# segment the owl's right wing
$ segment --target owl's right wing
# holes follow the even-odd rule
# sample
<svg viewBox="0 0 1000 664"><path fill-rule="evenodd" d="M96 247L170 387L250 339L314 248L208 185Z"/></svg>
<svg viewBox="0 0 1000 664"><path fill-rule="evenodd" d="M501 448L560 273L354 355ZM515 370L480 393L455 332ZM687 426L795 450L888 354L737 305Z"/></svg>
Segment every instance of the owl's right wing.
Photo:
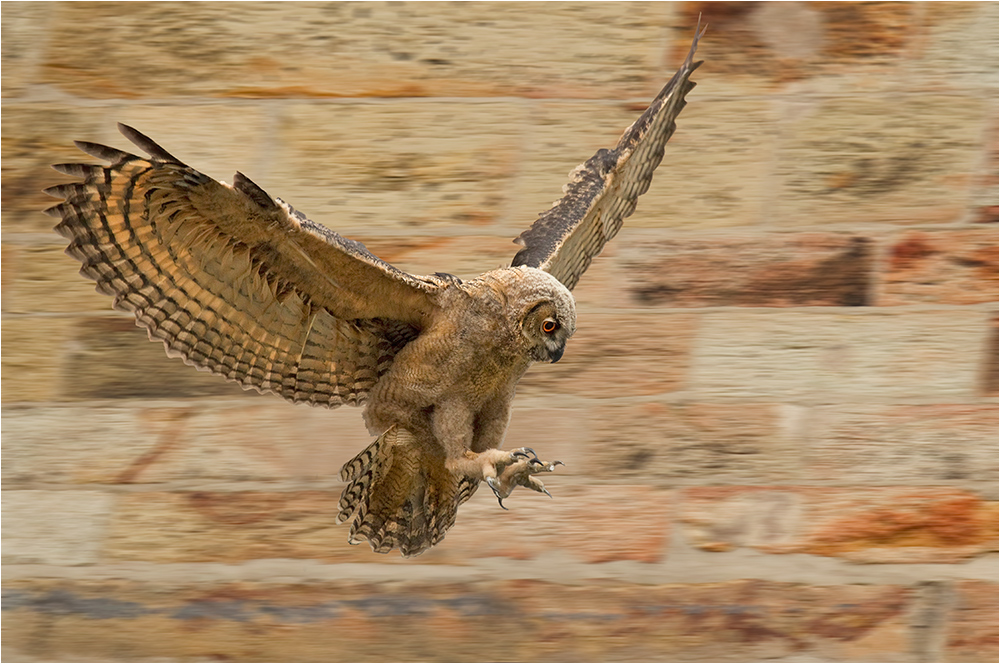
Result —
<svg viewBox="0 0 1000 664"><path fill-rule="evenodd" d="M65 200L45 212L61 219L55 230L71 241L66 252L82 263L81 274L96 281L98 290L114 297L114 307L132 312L151 338L162 340L169 355L248 387L274 392L289 400L333 407L343 404L359 404L392 362L396 352L421 331L435 307L433 294L444 282L436 277L417 277L404 273L369 253L361 243L351 241L308 219L237 172L231 187L186 166L140 132L119 124L124 135L152 156L145 158L102 145L78 142L78 148L112 165L60 164L55 169L80 178L83 182L53 186L45 192Z"/></svg>
<svg viewBox="0 0 1000 664"><path fill-rule="evenodd" d="M626 218L634 212L638 197L647 191L654 171L663 157L665 145L674 132L676 119L685 105L685 96L696 84L688 79L701 63L693 61L699 39L705 33L699 26L684 63L636 122L625 131L616 147L612 150L602 149L571 173L572 181L564 187L565 195L514 241L523 246L513 259L512 266L536 267L548 272L571 290L608 241L616 235Z"/></svg>

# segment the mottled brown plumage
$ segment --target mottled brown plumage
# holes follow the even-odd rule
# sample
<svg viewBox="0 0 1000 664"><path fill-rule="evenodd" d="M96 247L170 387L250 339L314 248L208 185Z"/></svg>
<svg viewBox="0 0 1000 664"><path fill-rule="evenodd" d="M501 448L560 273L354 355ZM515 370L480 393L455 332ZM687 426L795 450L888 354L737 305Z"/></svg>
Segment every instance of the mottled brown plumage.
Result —
<svg viewBox="0 0 1000 664"><path fill-rule="evenodd" d="M455 521L457 510L485 479L501 503L517 485L548 493L535 474L552 471L559 462L542 462L528 449L501 451L517 381L534 361L558 361L576 327L575 305L570 290L645 192L693 83L689 80L699 33L682 67L613 150L603 150L575 170L564 197L516 240L523 246L511 265L464 282L448 275L411 276L378 259L362 246L311 221L237 172L231 187L186 166L140 132L120 124L121 133L151 156L146 158L101 145L77 142L83 151L111 165L61 164L54 168L82 180L46 190L64 201L46 211L61 219L55 230L71 241L66 251L82 263L81 274L96 281L98 290L114 297L114 307L132 312L151 338L163 341L167 354L251 388L319 406L364 405L364 418L376 441L342 467L341 476L347 485L340 500L338 521L352 520L351 542L367 540L375 551L415 555L440 541Z"/></svg>

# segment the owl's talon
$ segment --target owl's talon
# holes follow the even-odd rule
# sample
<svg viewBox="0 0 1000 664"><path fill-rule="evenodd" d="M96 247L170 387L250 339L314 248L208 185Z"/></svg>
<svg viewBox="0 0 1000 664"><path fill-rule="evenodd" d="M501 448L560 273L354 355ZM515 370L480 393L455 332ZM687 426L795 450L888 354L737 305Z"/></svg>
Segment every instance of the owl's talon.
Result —
<svg viewBox="0 0 1000 664"><path fill-rule="evenodd" d="M501 491L499 487L499 481L494 477L488 477L486 480L489 486L497 497L500 507L504 509L510 511L503 505L502 500L505 496L501 495Z"/></svg>

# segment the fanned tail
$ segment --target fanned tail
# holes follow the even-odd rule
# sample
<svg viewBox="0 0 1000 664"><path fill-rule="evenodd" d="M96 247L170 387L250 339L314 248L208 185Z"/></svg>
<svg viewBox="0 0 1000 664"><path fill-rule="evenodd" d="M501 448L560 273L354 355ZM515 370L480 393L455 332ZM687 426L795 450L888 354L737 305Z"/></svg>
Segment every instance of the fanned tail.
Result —
<svg viewBox="0 0 1000 664"><path fill-rule="evenodd" d="M455 522L458 507L472 496L478 487L479 480L454 474L446 468L444 452L436 444L424 445L409 431L393 426L341 468L341 479L349 483L340 497L337 523L343 523L353 517L349 542L353 544L368 541L373 551L384 554L397 547L404 557L415 556L440 542Z"/></svg>

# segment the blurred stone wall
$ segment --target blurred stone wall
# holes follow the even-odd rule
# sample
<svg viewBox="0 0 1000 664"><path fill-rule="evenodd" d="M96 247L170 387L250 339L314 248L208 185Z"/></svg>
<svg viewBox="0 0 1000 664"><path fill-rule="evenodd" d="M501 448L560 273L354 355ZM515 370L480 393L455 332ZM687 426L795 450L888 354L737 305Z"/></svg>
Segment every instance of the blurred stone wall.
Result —
<svg viewBox="0 0 1000 664"><path fill-rule="evenodd" d="M997 3L359 3L4 3L2 7L2 248L4 660L326 660L997 661ZM80 159L73 138L127 147L114 122L131 123L190 164L222 180L241 170L270 192L406 270L472 276L510 261L513 238L557 198L571 168L615 141L682 61L699 11L709 25L693 92L651 190L578 287L579 330L561 363L532 368L519 389L507 446L527 445L567 463L548 483L555 499L517 491L503 512L486 489L474 496L441 546L411 561L346 545L347 526L334 526L339 467L369 441L357 410L324 411L250 393L174 361L82 278L40 209L54 203L38 191L65 179L47 165Z"/></svg>

